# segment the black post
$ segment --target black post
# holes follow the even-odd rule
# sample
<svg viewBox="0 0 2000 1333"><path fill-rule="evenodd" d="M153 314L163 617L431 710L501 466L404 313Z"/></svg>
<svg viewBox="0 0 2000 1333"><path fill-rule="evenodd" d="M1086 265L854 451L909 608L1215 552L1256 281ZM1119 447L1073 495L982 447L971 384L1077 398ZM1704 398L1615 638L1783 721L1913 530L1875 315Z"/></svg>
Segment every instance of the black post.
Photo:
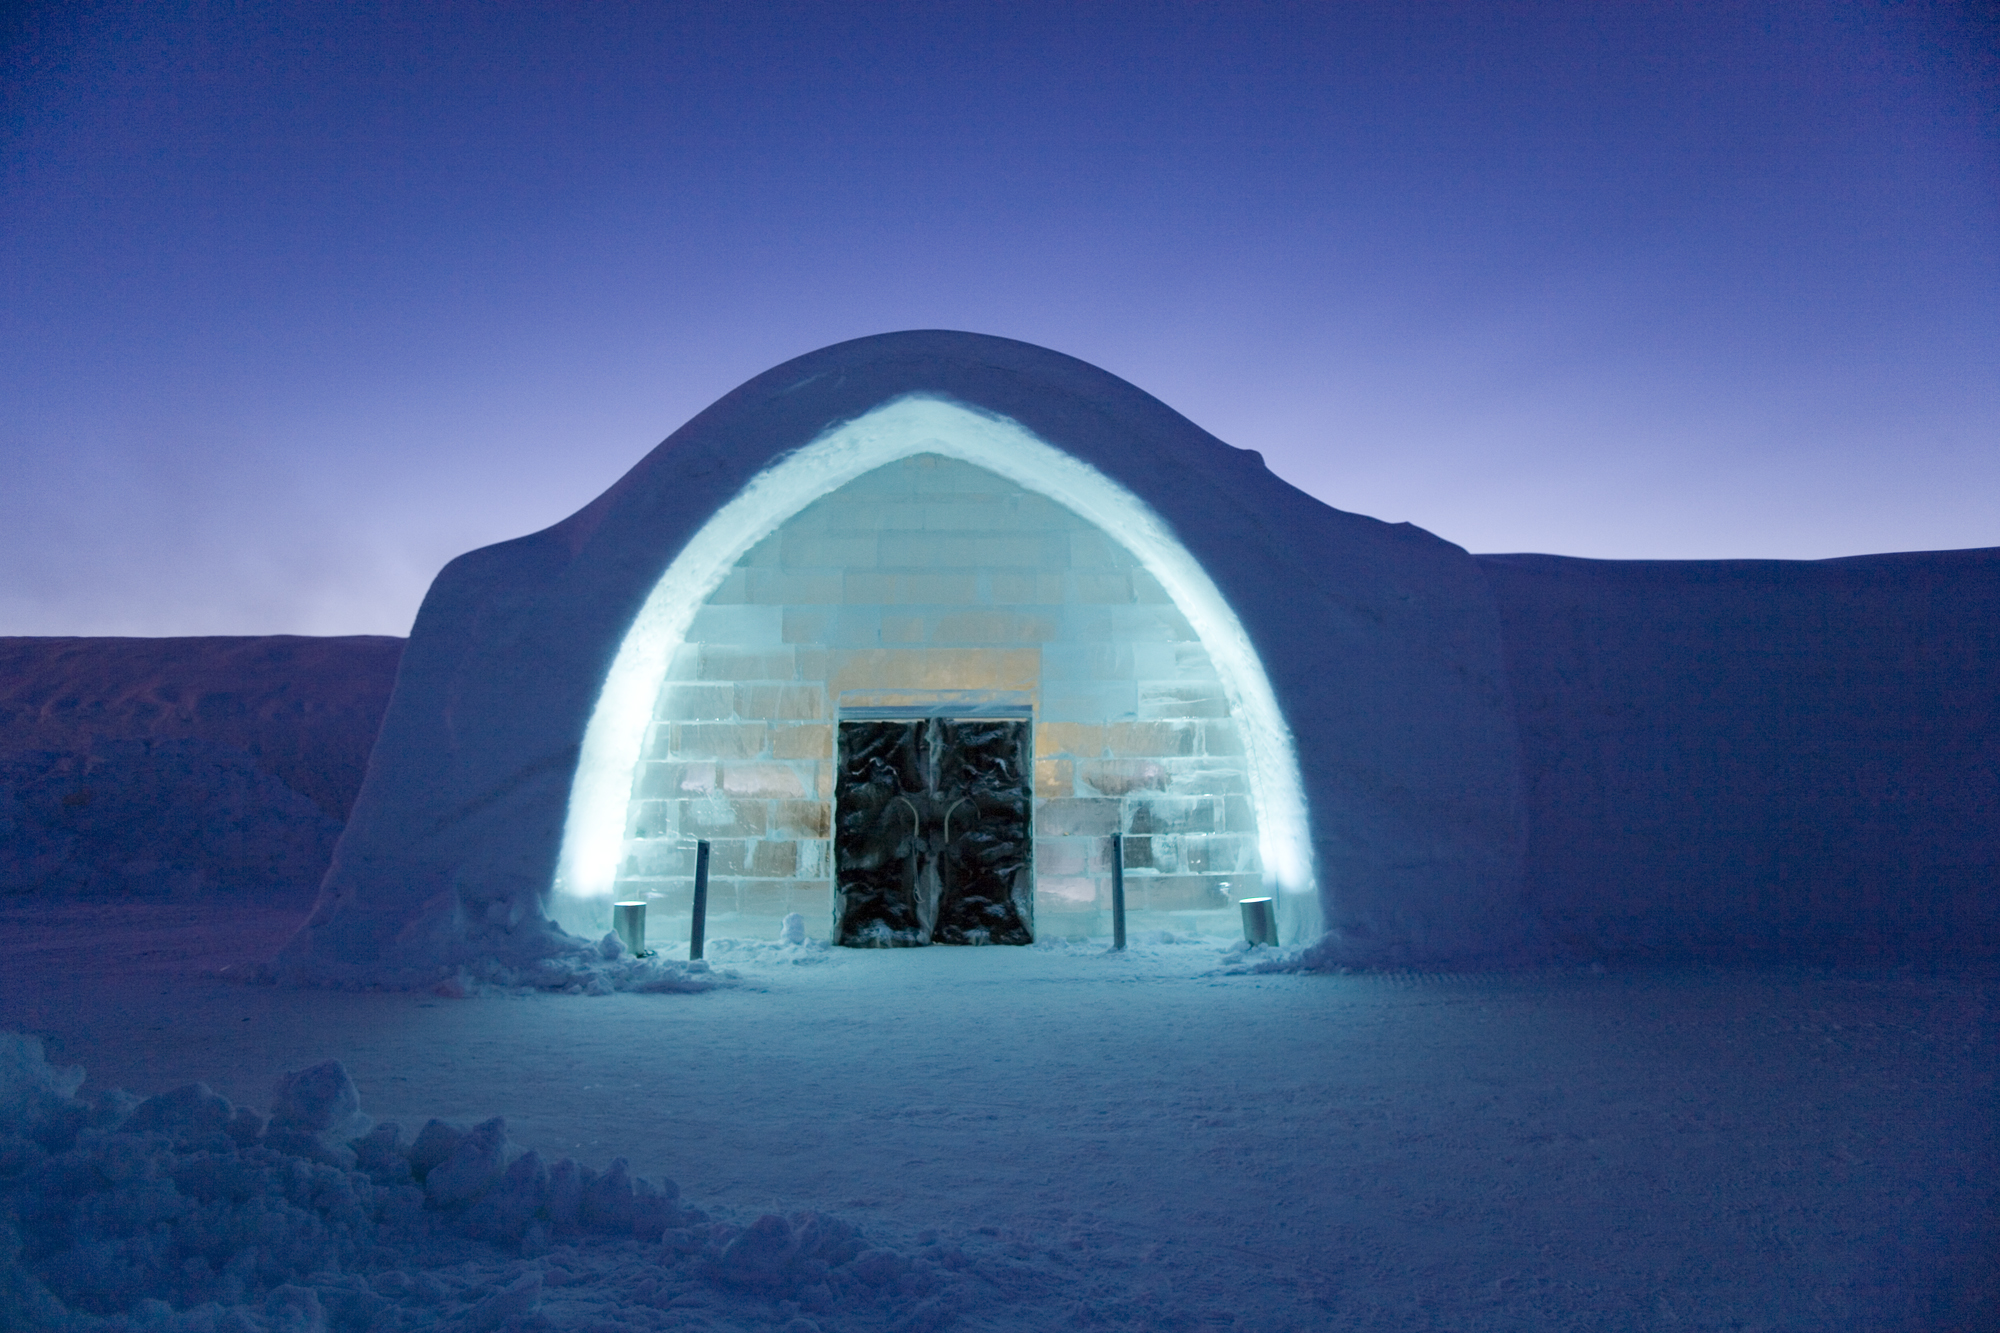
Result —
<svg viewBox="0 0 2000 1333"><path fill-rule="evenodd" d="M697 845L690 941L690 960L702 959L703 955L708 889L710 846L708 840L698 840Z"/></svg>
<svg viewBox="0 0 2000 1333"><path fill-rule="evenodd" d="M1122 835L1114 833L1111 837L1112 903L1113 921L1113 951L1126 949L1126 914L1122 846Z"/></svg>

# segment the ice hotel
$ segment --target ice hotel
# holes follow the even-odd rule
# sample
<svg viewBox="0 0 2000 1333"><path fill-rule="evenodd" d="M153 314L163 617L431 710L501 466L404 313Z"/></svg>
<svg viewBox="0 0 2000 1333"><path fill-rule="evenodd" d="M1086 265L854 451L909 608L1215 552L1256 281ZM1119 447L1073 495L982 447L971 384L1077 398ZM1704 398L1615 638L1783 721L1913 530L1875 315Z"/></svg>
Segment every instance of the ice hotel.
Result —
<svg viewBox="0 0 2000 1333"><path fill-rule="evenodd" d="M843 343L783 365L737 389L673 435L595 502L550 530L461 557L440 574L419 614L367 780L312 921L285 953L290 968L321 975L383 976L470 956L528 959L605 929L614 900L647 901L656 939L685 926L698 840L708 842L710 931L764 936L792 911L842 944L1005 943L1107 932L1111 834L1119 834L1132 927L1233 934L1242 898L1273 897L1286 944L1343 924L1351 933L1491 931L1478 909L1517 875L1518 781L1494 604L1469 556L1425 532L1328 509L1122 380L1076 360L1015 341L918 331Z"/></svg>

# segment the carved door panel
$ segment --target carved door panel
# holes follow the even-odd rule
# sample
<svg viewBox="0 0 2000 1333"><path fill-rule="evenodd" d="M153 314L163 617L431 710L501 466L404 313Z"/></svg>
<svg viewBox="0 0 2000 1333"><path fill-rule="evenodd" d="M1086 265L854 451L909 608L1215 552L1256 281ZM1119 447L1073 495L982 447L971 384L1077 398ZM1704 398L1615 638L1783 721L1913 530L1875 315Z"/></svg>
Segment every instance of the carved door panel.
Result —
<svg viewBox="0 0 2000 1333"><path fill-rule="evenodd" d="M953 944L1026 944L1032 942L1031 809L1029 722L1011 719L937 719L932 722L936 744L938 788L934 803L944 809L939 829L940 899L932 934L934 942Z"/></svg>
<svg viewBox="0 0 2000 1333"><path fill-rule="evenodd" d="M834 841L837 908L834 942L855 947L904 947L931 944L1025 944L1032 941L1031 769L1030 724L1024 719L922 717L840 721L838 732Z"/></svg>
<svg viewBox="0 0 2000 1333"><path fill-rule="evenodd" d="M838 730L834 838L837 914L834 943L856 947L894 947L927 944L935 917L934 899L923 882L930 867L921 802L927 802L920 751L924 720L841 721Z"/></svg>

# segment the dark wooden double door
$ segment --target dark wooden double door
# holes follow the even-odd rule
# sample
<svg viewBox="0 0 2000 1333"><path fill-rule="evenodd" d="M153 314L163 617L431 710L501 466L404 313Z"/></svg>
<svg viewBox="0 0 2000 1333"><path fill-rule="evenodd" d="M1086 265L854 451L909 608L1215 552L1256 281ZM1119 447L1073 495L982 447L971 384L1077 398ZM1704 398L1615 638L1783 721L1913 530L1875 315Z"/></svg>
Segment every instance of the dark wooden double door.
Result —
<svg viewBox="0 0 2000 1333"><path fill-rule="evenodd" d="M904 947L934 944L1026 944L1032 942L1031 735L1026 718L896 717L839 721L834 839L837 918L833 942L852 947Z"/></svg>

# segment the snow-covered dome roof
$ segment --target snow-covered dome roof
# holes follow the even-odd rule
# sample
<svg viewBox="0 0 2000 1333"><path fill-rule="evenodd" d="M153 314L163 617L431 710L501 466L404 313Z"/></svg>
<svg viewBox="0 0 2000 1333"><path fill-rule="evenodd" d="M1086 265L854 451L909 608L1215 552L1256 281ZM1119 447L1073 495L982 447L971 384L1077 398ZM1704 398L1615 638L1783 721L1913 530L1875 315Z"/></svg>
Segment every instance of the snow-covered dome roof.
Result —
<svg viewBox="0 0 2000 1333"><path fill-rule="evenodd" d="M471 959L528 960L575 945L547 916L584 761L605 730L606 693L671 568L687 567L696 538L775 483L817 457L831 489L868 450L909 453L952 434L951 422L984 424L990 439L956 452L1085 512L1095 500L1042 478L1065 467L1132 505L1084 514L1102 526L1154 524L1159 539L1113 531L1136 551L1178 550L1245 643L1232 699L1267 710L1285 753L1269 762L1268 802L1297 804L1263 818L1269 874L1311 894L1314 910L1295 915L1293 936L1327 927L1343 949L1369 957L1478 955L1504 949L1519 924L1493 916L1515 897L1521 856L1516 745L1495 608L1483 574L1465 551L1407 524L1392 525L1332 509L1270 474L1257 453L1229 447L1131 384L1076 359L1021 342L967 333L920 330L851 340L787 362L733 390L665 440L592 504L547 530L464 555L441 571L419 612L367 778L312 917L280 960L293 977L414 982ZM756 509L756 522L776 522L804 493ZM735 551L759 536L748 517Z"/></svg>

